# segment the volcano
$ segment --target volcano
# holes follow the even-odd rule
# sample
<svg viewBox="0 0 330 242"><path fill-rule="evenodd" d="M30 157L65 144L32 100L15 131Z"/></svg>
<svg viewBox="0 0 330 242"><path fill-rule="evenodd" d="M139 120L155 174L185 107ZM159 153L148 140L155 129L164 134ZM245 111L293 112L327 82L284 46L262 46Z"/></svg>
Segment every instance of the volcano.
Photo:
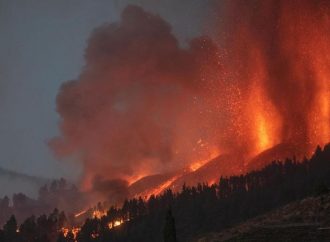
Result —
<svg viewBox="0 0 330 242"><path fill-rule="evenodd" d="M318 145L323 146L330 140L330 91L329 52L329 12L329 4L325 0L277 1L272 0L256 1L237 0L224 2L214 9L218 17L213 23L212 36L197 36L183 46L167 21L157 14L151 13L138 6L126 6L117 22L106 24L96 29L90 36L85 53L85 65L77 78L63 83L56 98L57 111L60 117L59 126L60 134L48 143L58 158L66 158L78 154L83 167L81 190L100 189L93 185L96 178L102 177L102 184L112 184L114 180L130 184L129 193L133 196L148 196L152 193L156 195L169 188L179 191L183 184L192 185L203 182L214 183L222 176L235 175L262 168L271 161L291 157L302 158Z"/></svg>
<svg viewBox="0 0 330 242"><path fill-rule="evenodd" d="M211 184L218 183L221 176L226 177L243 174L249 172L261 169L274 161L283 161L289 158L299 159L303 158L301 150L295 145L287 143L281 143L258 154L251 159L243 159L240 154L227 154L221 155L207 162L195 171L189 170L188 168L183 170L171 173L150 175L144 177L130 185L129 189L131 197L136 197L140 196L146 198L150 197L150 195L157 195L166 190L166 189L170 189L175 192L179 192L184 185L189 186L194 186L199 183L204 183Z"/></svg>
<svg viewBox="0 0 330 242"><path fill-rule="evenodd" d="M148 196L149 192L160 186L177 175L176 173L168 173L164 174L157 174L143 177L129 186L129 192L132 197L136 197L139 196L143 197Z"/></svg>
<svg viewBox="0 0 330 242"><path fill-rule="evenodd" d="M302 154L301 150L299 148L292 144L286 143L282 143L273 147L262 152L249 161L246 167L246 171L251 171L263 168L264 167L273 161L284 161L285 159L292 158L297 158L299 159L303 158L301 154Z"/></svg>

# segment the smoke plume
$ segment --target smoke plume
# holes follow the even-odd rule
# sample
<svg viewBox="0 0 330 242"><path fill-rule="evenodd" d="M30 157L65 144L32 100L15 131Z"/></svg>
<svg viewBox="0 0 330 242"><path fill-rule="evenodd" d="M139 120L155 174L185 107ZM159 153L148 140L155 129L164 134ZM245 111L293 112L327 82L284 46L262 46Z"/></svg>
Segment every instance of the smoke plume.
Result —
<svg viewBox="0 0 330 242"><path fill-rule="evenodd" d="M165 21L158 16L145 12L141 7L129 6L123 11L119 22L101 26L92 33L85 53L86 63L85 67L77 80L69 81L62 86L57 98L57 110L61 117L60 125L62 136L52 140L50 144L59 156L76 154L84 161L86 186L90 185L95 176L112 179L126 179L130 182L144 175L182 168L192 159L188 158L194 154L198 157L210 153L206 147L196 147L196 143L208 135L208 130L202 127L208 125L201 114L207 109L200 95L204 92L201 82L202 78L201 62L213 62L215 56L214 52L215 46L206 37L193 40L187 49L181 48L170 27Z"/></svg>
<svg viewBox="0 0 330 242"><path fill-rule="evenodd" d="M241 155L241 161L247 161L264 151L273 147L284 147L286 143L296 151L298 146L304 153L318 144L322 145L330 140L330 81L330 30L330 1L288 0L235 0L217 2L214 7L218 17L214 22L212 30L216 37L212 40L204 36L192 40L186 48L181 47L166 21L135 6L128 6L123 12L119 22L101 26L92 33L85 53L86 63L78 79L64 83L57 97L57 110L61 117L60 126L62 135L49 143L59 156L77 155L84 163L85 175L83 180L86 188L93 186L101 187L126 187L124 180L130 183L146 175L184 170L187 166L193 171L221 153L233 153Z"/></svg>

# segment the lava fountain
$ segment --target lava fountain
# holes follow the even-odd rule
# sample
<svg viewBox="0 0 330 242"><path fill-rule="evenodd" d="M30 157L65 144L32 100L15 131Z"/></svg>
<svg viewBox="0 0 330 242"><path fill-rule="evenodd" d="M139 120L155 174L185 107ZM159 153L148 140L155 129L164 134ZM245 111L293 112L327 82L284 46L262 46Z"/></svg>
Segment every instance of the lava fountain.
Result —
<svg viewBox="0 0 330 242"><path fill-rule="evenodd" d="M330 140L330 2L326 0L251 0L218 1L213 8L217 15L212 26L213 38L202 37L192 40L187 47L181 47L167 22L157 15L151 14L136 6L127 6L118 22L102 26L92 33L86 52L86 64L78 78L63 84L57 97L57 110L61 118L60 123L61 136L51 140L50 145L59 157L76 157L84 164L83 188L96 189L94 179L125 191L124 186L133 184L142 177L157 174L174 174L165 178L160 176L158 183L153 180L154 187L146 189L157 193L171 186L175 179L184 179L187 172L194 173L194 177L200 177L197 172L213 172L220 176L226 169L226 175L245 171L252 159L262 153L276 148L277 155L268 157L269 161L287 154L299 156L308 155L316 145L323 145ZM292 151L283 152L283 145ZM216 181L216 177L208 177L209 181ZM121 186L111 180L120 181ZM213 163L206 168L210 159ZM221 154L223 158L213 159Z"/></svg>

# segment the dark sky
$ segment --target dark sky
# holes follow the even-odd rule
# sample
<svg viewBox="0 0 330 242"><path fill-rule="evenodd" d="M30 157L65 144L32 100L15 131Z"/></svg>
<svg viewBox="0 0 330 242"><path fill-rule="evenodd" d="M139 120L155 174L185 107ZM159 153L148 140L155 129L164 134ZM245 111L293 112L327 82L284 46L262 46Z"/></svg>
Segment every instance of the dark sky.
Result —
<svg viewBox="0 0 330 242"><path fill-rule="evenodd" d="M86 42L92 30L103 23L115 21L124 7L128 4L136 4L141 5L146 9L159 14L172 24L174 33L179 37L183 44L188 40L207 31L205 20L211 12L211 6L210 1L204 0L135 0L55 0L51 1L39 0L0 0L0 135L0 167L38 176L49 177L58 177L63 176L73 180L79 176L79 170L73 162L66 162L56 160L47 146L46 141L58 134L57 122L59 118L55 110L55 98L62 82L76 78L80 71L84 62L83 58Z"/></svg>

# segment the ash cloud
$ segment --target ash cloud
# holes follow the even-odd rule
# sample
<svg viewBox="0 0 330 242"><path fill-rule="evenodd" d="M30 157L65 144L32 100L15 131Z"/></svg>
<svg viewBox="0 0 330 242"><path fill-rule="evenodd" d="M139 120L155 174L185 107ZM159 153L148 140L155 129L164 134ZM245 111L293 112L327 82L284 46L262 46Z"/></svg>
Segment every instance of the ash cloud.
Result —
<svg viewBox="0 0 330 242"><path fill-rule="evenodd" d="M201 62L211 62L215 59L214 52L215 46L208 38L200 38L193 40L188 48L182 48L173 34L170 25L160 17L146 12L142 8L135 6L129 6L124 9L119 22L101 26L93 32L89 40L85 55L86 63L84 68L78 79L64 83L57 97L57 110L61 117L60 126L62 135L50 141L50 145L59 157L77 154L83 162L85 169L84 186L90 188L93 178L99 176L104 178L132 180L138 176L178 169L184 166L189 160L188 155L192 154L196 143L201 137L208 137L207 131L196 127L207 126L207 122L201 114L207 108L203 103L201 96L203 92Z"/></svg>
<svg viewBox="0 0 330 242"><path fill-rule="evenodd" d="M257 1L236 0L211 3L218 16L212 29L215 40L204 37L193 39L186 48L180 46L168 23L159 16L144 11L141 7L131 6L125 8L118 22L104 25L96 29L90 37L85 55L85 66L77 79L64 83L57 97L57 110L61 118L60 122L61 136L53 139L49 144L59 157L75 155L84 163L83 185L85 189L102 188L117 191L119 187L126 192L125 180L130 184L139 178L153 174L180 171L195 161L202 161L220 153L239 153L243 163L254 156L281 143L293 143L306 153L306 147L329 142L329 68L330 59L324 54L329 52L329 35L325 35L329 29L329 2L320 0L314 1L277 1L273 0Z"/></svg>
<svg viewBox="0 0 330 242"><path fill-rule="evenodd" d="M93 180L92 186L93 196L91 197L98 198L93 202L95 203L99 201L106 201L111 203L112 204L119 204L129 197L128 184L128 182L124 180L120 179L114 179L110 180L101 178L102 177L95 177Z"/></svg>

